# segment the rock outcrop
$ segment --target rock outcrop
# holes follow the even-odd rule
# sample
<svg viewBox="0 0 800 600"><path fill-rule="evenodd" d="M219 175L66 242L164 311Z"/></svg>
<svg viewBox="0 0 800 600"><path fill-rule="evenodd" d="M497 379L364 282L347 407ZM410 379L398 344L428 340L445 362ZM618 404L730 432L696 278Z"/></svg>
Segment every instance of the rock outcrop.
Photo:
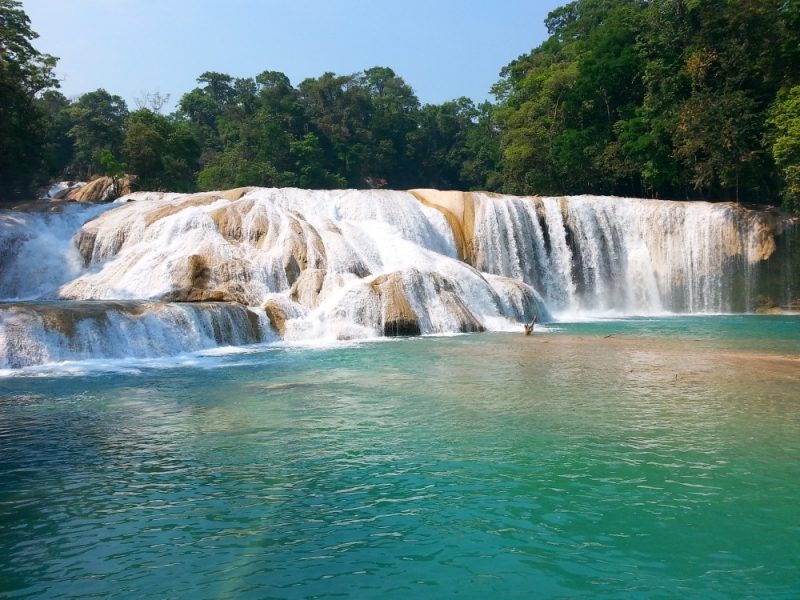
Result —
<svg viewBox="0 0 800 600"><path fill-rule="evenodd" d="M70 201L83 202L104 202L113 200L120 196L131 193L131 185L132 179L126 176L120 180L115 184L114 180L110 177L99 177L84 185L81 185L71 190L66 194L65 199Z"/></svg>
<svg viewBox="0 0 800 600"><path fill-rule="evenodd" d="M418 318L408 301L406 289L401 273L390 273L392 274L378 276L369 285L378 296L381 306L382 330L384 335L389 337L400 336L414 336L422 334Z"/></svg>

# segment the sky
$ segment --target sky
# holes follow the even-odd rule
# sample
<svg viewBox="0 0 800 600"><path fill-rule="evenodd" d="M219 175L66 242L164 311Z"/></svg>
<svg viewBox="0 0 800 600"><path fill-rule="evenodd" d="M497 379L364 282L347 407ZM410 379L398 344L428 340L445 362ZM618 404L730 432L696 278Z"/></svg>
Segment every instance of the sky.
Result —
<svg viewBox="0 0 800 600"><path fill-rule="evenodd" d="M549 12L567 0L79 0L23 0L23 7L40 37L33 42L37 50L60 58L56 72L61 80L61 92L70 97L100 88L121 96L134 108L133 98L156 92L172 95L168 108L173 108L182 95L197 86L196 79L204 71L217 71L237 77L252 77L266 70L285 72L294 85L328 71L344 75L376 66L388 66L413 87L422 103L441 103L464 95L478 102L492 98L489 88L498 81L501 68L541 43L548 36L543 22Z"/></svg>

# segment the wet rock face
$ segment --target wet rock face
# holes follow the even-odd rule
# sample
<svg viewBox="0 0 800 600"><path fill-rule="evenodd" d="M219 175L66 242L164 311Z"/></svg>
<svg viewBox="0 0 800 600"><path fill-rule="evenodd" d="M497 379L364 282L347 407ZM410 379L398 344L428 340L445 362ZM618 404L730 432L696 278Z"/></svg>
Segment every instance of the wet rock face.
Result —
<svg viewBox="0 0 800 600"><path fill-rule="evenodd" d="M4 266L10 264L17 255L22 245L33 236L33 232L29 231L22 223L10 216L0 215L0 275L3 275Z"/></svg>
<svg viewBox="0 0 800 600"><path fill-rule="evenodd" d="M271 325L282 339L285 337L286 329L286 321L290 319L288 313L282 305L276 301L270 300L265 304L264 309Z"/></svg>
<svg viewBox="0 0 800 600"><path fill-rule="evenodd" d="M188 257L187 264L187 273L184 286L162 297L164 301L187 302L206 302L235 301L221 289L208 289L212 276L212 271L207 259L203 256L195 254Z"/></svg>
<svg viewBox="0 0 800 600"><path fill-rule="evenodd" d="M299 276L290 290L289 297L294 301L310 309L314 309L318 307L319 303L319 297L326 279L327 269L305 269Z"/></svg>
<svg viewBox="0 0 800 600"><path fill-rule="evenodd" d="M304 307L292 301L284 296L273 296L267 301L263 307L273 329L277 332L281 339L287 339L287 329L291 321L305 316L309 313Z"/></svg>
<svg viewBox="0 0 800 600"><path fill-rule="evenodd" d="M92 358L137 358L167 356L220 346L250 344L265 341L258 315L241 305L226 303L195 303L191 304L130 301L93 302L54 302L0 303L0 368L21 368L51 362Z"/></svg>
<svg viewBox="0 0 800 600"><path fill-rule="evenodd" d="M442 191L430 189L416 189L410 191L420 202L438 210L444 215L452 231L456 245L458 259L474 266L476 258L474 252L475 200L474 195L468 192L450 191Z"/></svg>
<svg viewBox="0 0 800 600"><path fill-rule="evenodd" d="M383 334L388 337L405 336L416 336L421 335L420 323L406 296L406 288L401 273L393 273L386 275L382 275L374 279L370 285L380 299L382 310L382 322Z"/></svg>

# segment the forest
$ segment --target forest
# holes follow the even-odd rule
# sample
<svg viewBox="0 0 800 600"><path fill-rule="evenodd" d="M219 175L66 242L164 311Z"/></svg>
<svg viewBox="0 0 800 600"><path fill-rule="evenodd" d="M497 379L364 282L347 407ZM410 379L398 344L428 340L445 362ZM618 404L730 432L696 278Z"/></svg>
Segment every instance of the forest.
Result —
<svg viewBox="0 0 800 600"><path fill-rule="evenodd" d="M54 71L58 60L35 50L36 33L18 0L0 0L0 195L4 200L30 198L36 188L55 180L87 180L95 176L130 174L137 189L189 192L245 186L324 188L432 188L491 191L523 195L601 194L684 200L732 201L778 205L791 212L800 212L800 0L576 0L550 13L545 23L550 38L504 67L491 91L496 101L478 104L464 97L440 104L421 104L412 87L389 67L375 67L353 74L326 73L294 85L285 74L268 70L247 79L214 72L200 73L196 88L182 95L173 114L163 114L169 96L144 92L131 107L119 96L100 88L72 99L61 95Z"/></svg>

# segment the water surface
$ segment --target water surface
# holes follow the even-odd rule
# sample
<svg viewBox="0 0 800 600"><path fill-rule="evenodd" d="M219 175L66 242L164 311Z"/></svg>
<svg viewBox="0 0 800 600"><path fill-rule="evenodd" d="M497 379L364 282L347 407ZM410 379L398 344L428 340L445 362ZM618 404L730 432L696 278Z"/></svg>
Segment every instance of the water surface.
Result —
<svg viewBox="0 0 800 600"><path fill-rule="evenodd" d="M800 317L739 316L625 320L554 325L531 336L495 334L401 340L334 348L264 347L245 354L183 357L170 366L147 361L76 365L0 380L0 595L7 597L190 598L457 597L618 598L797 598L800 586Z"/></svg>

